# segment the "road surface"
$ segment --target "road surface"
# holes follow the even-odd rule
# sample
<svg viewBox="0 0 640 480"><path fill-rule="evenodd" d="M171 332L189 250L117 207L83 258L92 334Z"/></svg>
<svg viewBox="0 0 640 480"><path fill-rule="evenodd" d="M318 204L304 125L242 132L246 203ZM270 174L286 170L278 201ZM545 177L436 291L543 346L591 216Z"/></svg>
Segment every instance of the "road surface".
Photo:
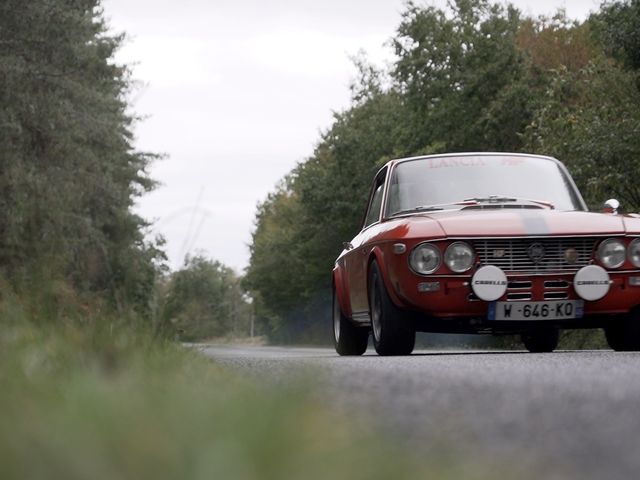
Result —
<svg viewBox="0 0 640 480"><path fill-rule="evenodd" d="M379 357L369 353L362 357L338 357L333 350L316 348L236 347L199 346L203 352L218 362L266 382L290 382L297 378L312 375L315 395L324 403L353 418L373 424L392 439L418 452L446 451L465 461L480 461L510 466L511 471L527 472L533 478L640 479L640 354L605 351L570 351L547 354L531 354L523 352L486 352L420 351L409 357Z"/></svg>

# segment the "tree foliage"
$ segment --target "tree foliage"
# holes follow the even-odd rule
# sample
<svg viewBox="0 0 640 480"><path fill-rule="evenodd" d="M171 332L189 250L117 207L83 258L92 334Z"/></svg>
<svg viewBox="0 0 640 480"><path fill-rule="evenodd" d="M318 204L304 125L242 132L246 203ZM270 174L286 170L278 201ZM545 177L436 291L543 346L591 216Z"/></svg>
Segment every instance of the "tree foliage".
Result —
<svg viewBox="0 0 640 480"><path fill-rule="evenodd" d="M163 256L157 246L144 242L145 222L131 211L135 198L154 187L146 172L155 156L134 150L132 129L135 119L128 111L126 96L132 85L127 67L116 64L112 58L124 37L109 33L98 0L3 0L0 4L0 186L0 270L10 279L29 278L36 274L66 279L76 289L105 296L121 307L126 304L136 305L142 310L148 310L156 269L155 262Z"/></svg>
<svg viewBox="0 0 640 480"><path fill-rule="evenodd" d="M640 167L640 90L638 80L640 64L635 57L639 51L638 33L640 26L640 1L604 3L601 11L595 14L584 24L563 25L560 29L567 53L566 61L557 64L550 74L544 98L525 132L526 144L529 150L556 156L568 164L588 203L594 208L598 208L606 198L617 197L627 211L640 211L640 189L634 175Z"/></svg>
<svg viewBox="0 0 640 480"><path fill-rule="evenodd" d="M485 0L453 0L445 9L408 2L391 45L396 55L395 63L383 71L370 66L361 55L355 59L360 73L351 88L353 98L350 108L335 115L333 125L322 135L312 155L297 166L258 210L246 283L259 302L259 312L270 320L274 331L285 331L294 336L303 331L315 336L328 321L330 300L330 271L343 243L359 230L370 184L377 169L389 158L447 151L526 151L557 156L569 166L589 204L596 206L609 197L618 196L628 209L640 210L640 188L634 180L640 164L640 100L637 63L640 1L607 2L598 13L582 23L568 19L562 10L550 17L525 18L517 9Z"/></svg>
<svg viewBox="0 0 640 480"><path fill-rule="evenodd" d="M184 267L171 275L166 290L163 314L165 325L172 325L172 329L180 334L181 338L189 340L217 337L233 334L247 336L250 332L251 305L246 300L237 275L231 269L216 261L212 261L200 255L186 258Z"/></svg>
<svg viewBox="0 0 640 480"><path fill-rule="evenodd" d="M640 0L625 0L612 2L608 1L603 4L600 12L591 18L591 22L598 33L599 39L607 54L620 61L627 67L633 70L640 70Z"/></svg>
<svg viewBox="0 0 640 480"><path fill-rule="evenodd" d="M587 201L596 210L608 198L617 197L626 210L635 211L640 210L640 189L634 175L640 168L640 91L635 86L636 76L619 68L606 59L601 59L574 73L563 70L557 72L545 95L545 101L525 133L531 150L560 158L567 164Z"/></svg>
<svg viewBox="0 0 640 480"><path fill-rule="evenodd" d="M502 148L514 150L520 147L516 137L500 135L502 128L494 129L503 122L491 122L491 116L504 111L495 107L495 103L502 103L510 88L523 74L523 57L515 42L520 22L519 12L512 7L503 7L485 0L459 0L450 3L448 8L423 7L409 1L393 43L397 59L392 73L396 87L403 95L403 99L412 115L410 141L415 152L421 152L436 144L444 151L473 151ZM511 118L518 126L527 119Z"/></svg>

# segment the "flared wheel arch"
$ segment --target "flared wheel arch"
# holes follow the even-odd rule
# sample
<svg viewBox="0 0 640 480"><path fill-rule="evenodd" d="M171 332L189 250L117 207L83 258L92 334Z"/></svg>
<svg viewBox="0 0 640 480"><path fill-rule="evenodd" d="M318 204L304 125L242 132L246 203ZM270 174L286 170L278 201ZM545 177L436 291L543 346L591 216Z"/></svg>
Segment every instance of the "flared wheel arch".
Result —
<svg viewBox="0 0 640 480"><path fill-rule="evenodd" d="M343 277L343 271L339 268L335 268L332 273L332 288L336 293L337 299L341 309L344 315L351 318L352 311L345 283Z"/></svg>
<svg viewBox="0 0 640 480"><path fill-rule="evenodd" d="M368 259L366 274L367 284L367 298L369 295L369 286L368 284L371 273L371 269L374 262L377 263L383 283L386 288L387 293L397 308L404 308L399 298L389 279L389 275L386 263L384 259L384 254L379 247L375 247L371 252ZM368 298L368 304L370 304L370 298ZM369 312L370 316L371 312Z"/></svg>

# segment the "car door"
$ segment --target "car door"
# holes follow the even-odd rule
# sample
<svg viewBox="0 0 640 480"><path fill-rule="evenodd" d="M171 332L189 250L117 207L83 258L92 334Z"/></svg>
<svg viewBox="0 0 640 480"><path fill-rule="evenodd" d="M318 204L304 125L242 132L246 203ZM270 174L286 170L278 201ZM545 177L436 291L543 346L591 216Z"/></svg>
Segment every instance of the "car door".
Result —
<svg viewBox="0 0 640 480"><path fill-rule="evenodd" d="M366 212L363 223L362 231L352 240L352 248L347 254L345 259L347 267L351 307L354 318L367 315L368 310L367 273L367 264L369 253L371 248L367 240L370 235L366 234L368 230L380 222L383 202L385 184L387 173L387 167L379 172L375 179L372 187Z"/></svg>

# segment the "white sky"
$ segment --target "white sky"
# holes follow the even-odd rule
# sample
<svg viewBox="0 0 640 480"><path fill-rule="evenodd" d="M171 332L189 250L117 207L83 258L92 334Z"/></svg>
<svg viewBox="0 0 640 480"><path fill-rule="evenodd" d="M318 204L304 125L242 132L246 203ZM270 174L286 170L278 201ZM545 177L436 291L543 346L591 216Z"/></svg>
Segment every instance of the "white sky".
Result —
<svg viewBox="0 0 640 480"><path fill-rule="evenodd" d="M153 165L150 175L162 185L139 202L138 210L144 218L155 221L153 231L165 235L171 267L179 268L186 253L200 251L240 271L247 266L256 205L273 189L278 180L311 154L321 132L330 125L333 111L339 111L349 106L349 82L356 74L349 57L364 49L373 62L381 64L391 59L391 51L384 43L395 34L404 0L102 0L106 15L114 32L126 32L129 38L117 58L118 62L135 63L134 77L142 83L132 98L135 113L147 118L136 128L137 148L168 155ZM511 2L529 15L548 14L563 6L571 18L583 18L600 4L597 0L515 0ZM443 0L432 2L443 6Z"/></svg>

